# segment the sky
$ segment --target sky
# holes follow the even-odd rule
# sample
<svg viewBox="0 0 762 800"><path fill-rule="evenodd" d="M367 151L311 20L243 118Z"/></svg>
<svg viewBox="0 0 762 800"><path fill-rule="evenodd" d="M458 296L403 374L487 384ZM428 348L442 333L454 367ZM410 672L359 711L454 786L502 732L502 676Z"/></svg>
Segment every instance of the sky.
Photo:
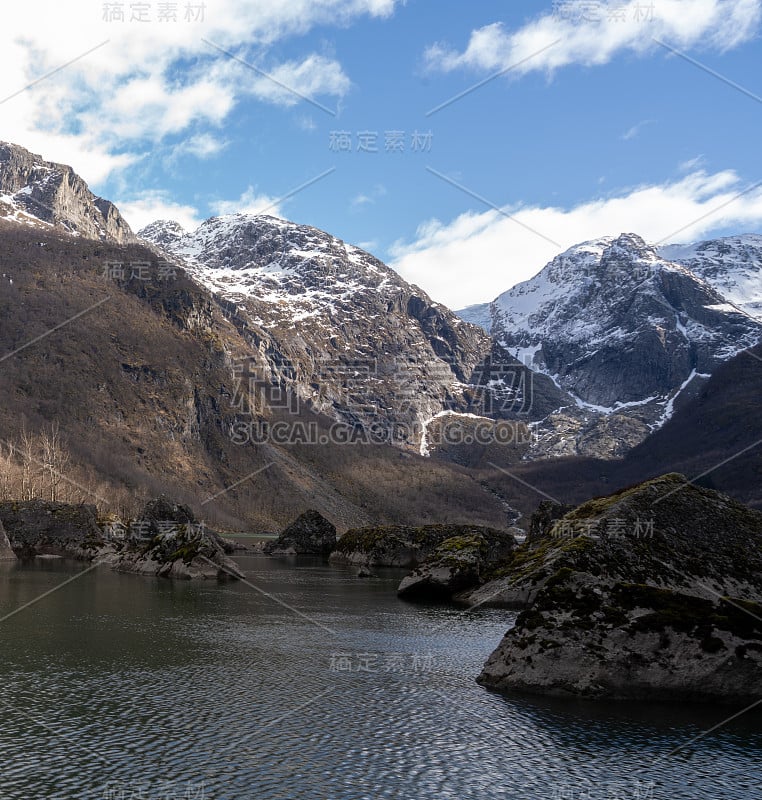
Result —
<svg viewBox="0 0 762 800"><path fill-rule="evenodd" d="M378 0L210 0L203 2L102 2L98 0L30 0L5 4L0 32L0 138L74 167L98 194L115 201L135 231L155 219L175 219L191 230L209 216L241 212L273 214L317 227L371 251L440 302L456 308L489 300L535 273L563 249L592 238L634 231L650 242L687 242L731 233L762 232L762 168L759 144L762 121L762 0L542 1Z"/></svg>

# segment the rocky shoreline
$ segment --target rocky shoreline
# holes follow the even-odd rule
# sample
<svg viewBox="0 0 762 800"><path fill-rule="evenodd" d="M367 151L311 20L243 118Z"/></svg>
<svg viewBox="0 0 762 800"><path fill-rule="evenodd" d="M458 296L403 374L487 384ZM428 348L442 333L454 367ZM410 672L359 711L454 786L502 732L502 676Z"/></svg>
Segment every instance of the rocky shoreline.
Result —
<svg viewBox="0 0 762 800"><path fill-rule="evenodd" d="M173 503L162 497L147 504L140 517L127 526L114 518L99 520L95 506L75 505L38 500L0 503L0 531L5 531L9 549L14 558L24 560L36 557L58 556L107 565L116 571L181 579L211 578L222 579L243 577L241 571L228 554L235 546L196 521L190 508ZM3 537L0 533L0 558L3 552Z"/></svg>

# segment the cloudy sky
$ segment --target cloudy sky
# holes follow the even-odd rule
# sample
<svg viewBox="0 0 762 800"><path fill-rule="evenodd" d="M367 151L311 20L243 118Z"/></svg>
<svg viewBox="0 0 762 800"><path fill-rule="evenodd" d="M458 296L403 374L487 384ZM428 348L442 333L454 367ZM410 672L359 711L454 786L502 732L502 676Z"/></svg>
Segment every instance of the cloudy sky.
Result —
<svg viewBox="0 0 762 800"><path fill-rule="evenodd" d="M72 166L102 195L116 201L135 230L157 218L172 218L191 228L210 215L264 211L316 226L369 249L442 302L456 308L486 300L533 274L562 249L585 239L633 230L651 241L690 241L718 234L762 231L762 179L759 143L762 120L762 0L655 0L649 2L401 0L207 0L203 3L29 0L4 6L0 40L0 137Z"/></svg>

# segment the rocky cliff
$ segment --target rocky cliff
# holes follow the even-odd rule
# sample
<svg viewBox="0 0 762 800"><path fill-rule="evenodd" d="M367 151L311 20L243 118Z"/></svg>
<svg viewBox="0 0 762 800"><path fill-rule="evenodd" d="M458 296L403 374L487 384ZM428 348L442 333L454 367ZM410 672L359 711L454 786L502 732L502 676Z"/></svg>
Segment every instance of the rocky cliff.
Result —
<svg viewBox="0 0 762 800"><path fill-rule="evenodd" d="M107 240L121 244L138 241L115 205L93 194L79 175L69 166L47 161L17 145L0 142L0 217L32 224L42 223L91 239Z"/></svg>

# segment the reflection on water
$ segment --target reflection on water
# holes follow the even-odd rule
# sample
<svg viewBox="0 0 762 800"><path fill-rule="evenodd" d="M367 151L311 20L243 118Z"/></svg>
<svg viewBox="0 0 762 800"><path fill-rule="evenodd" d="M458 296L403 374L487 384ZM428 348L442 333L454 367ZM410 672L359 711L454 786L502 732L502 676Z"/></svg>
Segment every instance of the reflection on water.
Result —
<svg viewBox="0 0 762 800"><path fill-rule="evenodd" d="M200 798L219 800L246 798L459 798L689 799L762 797L759 759L762 752L762 707L668 757L670 752L728 716L733 710L501 697L476 686L474 677L513 619L511 612L480 609L472 612L408 605L394 596L400 572L390 571L368 580L309 559L282 561L251 557L239 559L255 589L240 583L174 583L95 569L0 623L2 650L0 706L0 799L9 800L36 798ZM84 569L83 565L57 560L0 568L0 618Z"/></svg>

